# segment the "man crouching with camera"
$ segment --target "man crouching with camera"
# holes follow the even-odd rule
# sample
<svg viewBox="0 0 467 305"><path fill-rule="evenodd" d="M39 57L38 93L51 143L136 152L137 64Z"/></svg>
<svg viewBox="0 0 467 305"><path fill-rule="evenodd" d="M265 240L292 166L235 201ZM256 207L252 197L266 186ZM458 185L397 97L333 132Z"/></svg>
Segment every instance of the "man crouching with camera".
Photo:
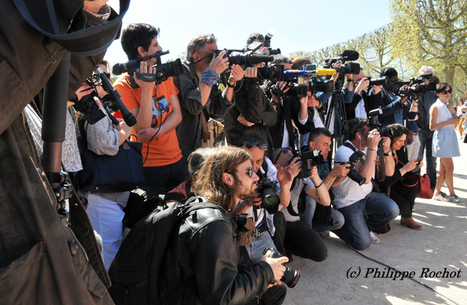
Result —
<svg viewBox="0 0 467 305"><path fill-rule="evenodd" d="M376 192L372 192L373 187L371 181L375 172L375 164L378 145L382 138L377 129L370 130L370 125L367 119L359 118L354 118L348 122L349 138L344 145L340 146L337 150L334 158L336 163L353 161L356 170L365 180L364 184L360 184L348 177L344 178L340 185L334 188L333 191L335 196L334 203L339 212L343 214L345 219L345 223L341 229L334 231L339 237L352 247L358 250L362 250L368 248L372 243L379 243L379 240L373 232L383 227L398 216L399 212L399 208L393 200L382 194ZM390 139L385 137L382 141L382 146L385 156L384 156L386 175L392 176L394 169L394 163L390 154ZM354 155L361 154L363 149L366 149L365 161L355 161Z"/></svg>
<svg viewBox="0 0 467 305"><path fill-rule="evenodd" d="M268 300L275 304L281 304L285 298L286 290L282 285L274 285L279 282L286 268L282 264L288 261L287 257L273 258L266 254L260 262L248 265L239 263L239 250L238 241L234 237L234 231L235 225L230 218L229 213L242 198L250 197L256 195L256 183L258 177L253 170L251 155L243 149L232 147L222 147L213 150L204 163L198 174L198 179L194 182L193 190L196 195L201 196L203 201L218 204L221 208L207 207L193 211L182 221L178 223L174 229L174 235L165 257L163 272L166 277L168 304L262 304L258 297L273 296Z"/></svg>

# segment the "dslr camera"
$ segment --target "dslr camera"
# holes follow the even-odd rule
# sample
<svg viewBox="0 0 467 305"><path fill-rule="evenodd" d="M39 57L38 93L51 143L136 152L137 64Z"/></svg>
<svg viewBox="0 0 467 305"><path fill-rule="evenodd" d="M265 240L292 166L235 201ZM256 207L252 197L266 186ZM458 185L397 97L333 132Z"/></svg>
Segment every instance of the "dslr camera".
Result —
<svg viewBox="0 0 467 305"><path fill-rule="evenodd" d="M365 183L366 179L367 178L362 177L354 168L354 163L361 159L364 155L363 151L357 150L350 157L348 162L343 162L339 164L350 164L350 170L346 177L348 177L355 182L361 186L361 185Z"/></svg>
<svg viewBox="0 0 467 305"><path fill-rule="evenodd" d="M294 288L298 282L300 278L300 271L299 271L287 266L285 266L286 269L282 277L281 276L281 281L286 284L289 288ZM272 251L271 252L269 257L274 258L281 258L282 256L278 251L272 248L266 248L262 251L264 256L268 251Z"/></svg>
<svg viewBox="0 0 467 305"><path fill-rule="evenodd" d="M265 208L268 213L273 214L278 211L278 207L280 203L280 198L277 194L278 188L277 183L267 178L263 178L257 182L257 191L261 196L262 199L261 208Z"/></svg>
<svg viewBox="0 0 467 305"><path fill-rule="evenodd" d="M297 176L297 178L306 178L311 176L311 167L314 166L318 166L324 164L324 157L319 153L321 152L315 149L310 149L309 146L303 146L301 149L294 157L300 157L302 163L302 167L301 170Z"/></svg>

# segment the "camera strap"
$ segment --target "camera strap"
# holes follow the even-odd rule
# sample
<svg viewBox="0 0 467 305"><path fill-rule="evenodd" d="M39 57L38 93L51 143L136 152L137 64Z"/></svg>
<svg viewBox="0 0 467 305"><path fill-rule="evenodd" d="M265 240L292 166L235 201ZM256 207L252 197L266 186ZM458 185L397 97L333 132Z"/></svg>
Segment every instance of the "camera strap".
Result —
<svg viewBox="0 0 467 305"><path fill-rule="evenodd" d="M298 199L297 206L298 211L296 212L293 208L292 202L291 201L287 207L287 209L288 213L292 216L300 216L305 211L306 205L306 195L307 195L303 187L302 188ZM296 184L297 178L294 178L291 188L291 190L293 190Z"/></svg>

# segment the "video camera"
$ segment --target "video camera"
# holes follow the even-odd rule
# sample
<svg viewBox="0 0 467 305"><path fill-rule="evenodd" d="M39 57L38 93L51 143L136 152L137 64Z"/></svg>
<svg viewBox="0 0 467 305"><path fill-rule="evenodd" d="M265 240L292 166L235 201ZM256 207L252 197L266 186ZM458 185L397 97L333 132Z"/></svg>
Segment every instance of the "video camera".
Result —
<svg viewBox="0 0 467 305"><path fill-rule="evenodd" d="M265 208L268 213L273 214L278 211L278 207L280 203L280 199L277 194L278 188L276 182L273 181L267 178L263 178L257 182L257 191L261 196L262 199L261 208Z"/></svg>
<svg viewBox="0 0 467 305"><path fill-rule="evenodd" d="M332 93L334 85L333 80L325 80L321 78L322 76L333 75L337 72L333 69L317 69L316 65L304 65L301 70L288 70L284 71L284 80L288 82L287 86L289 89L285 94L289 96L306 97L309 90L312 94L318 92Z"/></svg>
<svg viewBox="0 0 467 305"><path fill-rule="evenodd" d="M256 50L244 50L224 49L224 50L214 50L215 56L219 56L219 54L223 51L227 54L223 57L227 57L230 65L236 64L245 67L252 67L256 64L267 62L272 62L274 59L274 57L269 55L260 54L252 53Z"/></svg>
<svg viewBox="0 0 467 305"><path fill-rule="evenodd" d="M351 74L359 74L361 69L359 63L346 63L347 61L351 61L358 60L360 54L356 51L350 50L345 50L339 57L335 58L326 58L325 63L323 67L326 69L335 69L337 73L340 73L340 75ZM335 64L339 62L342 63L342 67L339 69L332 66Z"/></svg>
<svg viewBox="0 0 467 305"><path fill-rule="evenodd" d="M146 82L155 82L159 84L166 80L170 77L179 75L183 72L183 67L180 59L178 58L173 61L169 61L163 64L161 62L161 56L169 54L169 51L159 51L154 54L133 60L123 64L117 64L113 66L112 71L114 75L119 75L125 72L129 72L131 85L133 89L139 88L139 87L134 80L133 73L136 72L137 78L142 80ZM140 73L140 62L146 60L150 59L156 57L157 61L156 68L156 74L148 73Z"/></svg>
<svg viewBox="0 0 467 305"><path fill-rule="evenodd" d="M397 91L399 92L399 95L403 97L408 96L408 97L413 96L417 97L426 93L427 92L432 92L436 91L436 85L439 81L434 77L432 73L425 73L427 74L422 74L416 77L412 77L410 81L408 82L397 81L395 85L398 85ZM406 85L408 85L408 90L402 90L401 88ZM430 83L424 84L425 80L429 80Z"/></svg>
<svg viewBox="0 0 467 305"><path fill-rule="evenodd" d="M78 100L76 94L75 94L71 100L74 104L74 108L81 113L90 124L94 124L106 116L105 114L95 101L95 98L99 99L104 107L112 110L113 111L120 111L124 120L130 127L136 124L136 119L133 114L129 111L120 99L120 95L117 90L113 88L105 73L97 65L97 73L96 71L89 77L85 81L88 86L92 88L92 92ZM101 86L108 93L102 98L100 98L96 88L97 86ZM113 116L109 116L112 120L113 124L117 125L120 123Z"/></svg>
<svg viewBox="0 0 467 305"><path fill-rule="evenodd" d="M364 76L370 81L369 86L370 87L375 85L376 86L384 86L388 84L388 78L385 76L378 78L373 79L369 76Z"/></svg>
<svg viewBox="0 0 467 305"><path fill-rule="evenodd" d="M266 34L264 39L263 46L268 48L270 56L271 55L276 55L281 54L281 50L279 48L275 49L272 49L271 46L271 39L276 31L276 29L270 29L267 34Z"/></svg>

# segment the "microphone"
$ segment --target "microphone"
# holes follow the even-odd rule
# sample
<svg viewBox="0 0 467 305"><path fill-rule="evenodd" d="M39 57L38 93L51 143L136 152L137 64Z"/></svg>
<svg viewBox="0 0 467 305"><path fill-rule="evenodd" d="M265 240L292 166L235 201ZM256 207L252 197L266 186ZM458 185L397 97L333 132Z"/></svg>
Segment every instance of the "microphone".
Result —
<svg viewBox="0 0 467 305"><path fill-rule="evenodd" d="M305 76L307 75L307 71L306 70L290 69L292 70L288 70L284 71L284 75L287 77L294 77Z"/></svg>
<svg viewBox="0 0 467 305"><path fill-rule="evenodd" d="M316 71L316 75L319 76L323 76L332 75L336 74L336 70L334 69L317 69Z"/></svg>
<svg viewBox="0 0 467 305"><path fill-rule="evenodd" d="M133 114L129 111L120 98L120 95L117 90L113 87L108 79L102 70L98 65L97 69L100 75L100 77L102 81L102 85L105 90L110 94L113 100L116 105L120 110L123 118L127 125L131 127L131 126L135 125L137 121Z"/></svg>

